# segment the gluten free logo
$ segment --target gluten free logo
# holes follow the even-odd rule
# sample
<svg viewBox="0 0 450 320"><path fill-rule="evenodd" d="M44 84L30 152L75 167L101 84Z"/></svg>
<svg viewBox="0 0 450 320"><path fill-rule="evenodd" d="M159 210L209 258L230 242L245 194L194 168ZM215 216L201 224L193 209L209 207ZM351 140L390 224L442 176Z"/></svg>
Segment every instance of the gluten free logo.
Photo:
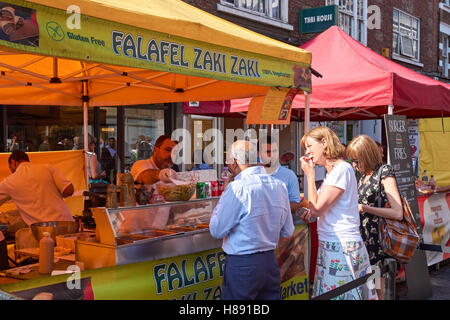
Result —
<svg viewBox="0 0 450 320"><path fill-rule="evenodd" d="M46 24L46 29L51 39L55 41L60 41L64 39L65 35L65 34L61 26L57 22L51 21Z"/></svg>

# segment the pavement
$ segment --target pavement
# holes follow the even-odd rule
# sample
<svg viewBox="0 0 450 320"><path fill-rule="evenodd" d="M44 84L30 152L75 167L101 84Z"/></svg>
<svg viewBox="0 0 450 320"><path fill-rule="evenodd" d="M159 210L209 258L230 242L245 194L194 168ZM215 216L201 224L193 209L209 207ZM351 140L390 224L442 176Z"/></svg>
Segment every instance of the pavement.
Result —
<svg viewBox="0 0 450 320"><path fill-rule="evenodd" d="M429 271L430 280L432 288L432 296L427 300L450 300L450 259L448 259L439 263L428 267ZM396 284L396 294L398 300L408 300L407 293L407 286L405 281L403 281Z"/></svg>

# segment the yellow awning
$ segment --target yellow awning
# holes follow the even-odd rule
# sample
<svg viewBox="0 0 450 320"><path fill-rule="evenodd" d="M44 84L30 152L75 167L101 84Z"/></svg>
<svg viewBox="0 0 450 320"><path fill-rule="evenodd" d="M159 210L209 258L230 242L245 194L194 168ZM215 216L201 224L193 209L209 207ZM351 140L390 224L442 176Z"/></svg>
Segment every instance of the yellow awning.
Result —
<svg viewBox="0 0 450 320"><path fill-rule="evenodd" d="M11 35L0 40L0 99L4 105L58 105L81 106L83 101L88 101L90 106L107 106L192 101L222 100L265 95L269 87L289 87L306 85L303 90L310 91L310 74L311 54L305 50L274 40L238 26L177 0L133 0L129 1L109 0L83 0L75 2L81 12L79 28L71 29L69 25L72 15L66 11L73 1L34 0L25 2L17 0L5 0L0 9L10 3L16 10L16 15L25 21L29 33L37 33L32 42L17 41L21 37ZM87 84L85 92L83 81Z"/></svg>
<svg viewBox="0 0 450 320"><path fill-rule="evenodd" d="M68 7L74 4L80 7L81 14L121 23L141 28L217 45L270 56L281 59L311 65L311 54L305 50L296 47L273 39L251 31L192 6L180 0L79 0L75 2L70 0L32 0L28 1L60 9L66 11Z"/></svg>

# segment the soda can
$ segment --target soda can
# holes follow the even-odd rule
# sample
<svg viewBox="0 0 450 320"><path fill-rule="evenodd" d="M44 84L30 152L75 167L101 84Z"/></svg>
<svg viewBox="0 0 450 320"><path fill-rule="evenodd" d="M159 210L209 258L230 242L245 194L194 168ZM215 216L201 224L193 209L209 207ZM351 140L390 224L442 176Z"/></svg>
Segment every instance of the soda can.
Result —
<svg viewBox="0 0 450 320"><path fill-rule="evenodd" d="M204 182L198 182L197 184L196 191L196 195L198 199L205 198L206 198L206 186Z"/></svg>
<svg viewBox="0 0 450 320"><path fill-rule="evenodd" d="M205 190L206 198L211 198L212 196L212 187L211 182L205 182Z"/></svg>
<svg viewBox="0 0 450 320"><path fill-rule="evenodd" d="M211 193L212 197L216 197L219 196L218 185L218 181L211 181Z"/></svg>
<svg viewBox="0 0 450 320"><path fill-rule="evenodd" d="M224 189L225 181L221 180L219 180L218 183L218 196L219 196L223 193Z"/></svg>

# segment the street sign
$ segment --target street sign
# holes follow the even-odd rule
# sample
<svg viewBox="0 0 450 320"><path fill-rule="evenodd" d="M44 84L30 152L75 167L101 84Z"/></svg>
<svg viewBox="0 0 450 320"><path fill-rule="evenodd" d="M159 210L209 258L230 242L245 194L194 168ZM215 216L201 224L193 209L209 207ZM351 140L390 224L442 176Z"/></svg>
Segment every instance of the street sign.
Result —
<svg viewBox="0 0 450 320"><path fill-rule="evenodd" d="M307 33L320 32L324 31L330 27L334 25L338 25L338 5L329 5L331 6L316 7L314 8L304 9L299 12L299 33Z"/></svg>

